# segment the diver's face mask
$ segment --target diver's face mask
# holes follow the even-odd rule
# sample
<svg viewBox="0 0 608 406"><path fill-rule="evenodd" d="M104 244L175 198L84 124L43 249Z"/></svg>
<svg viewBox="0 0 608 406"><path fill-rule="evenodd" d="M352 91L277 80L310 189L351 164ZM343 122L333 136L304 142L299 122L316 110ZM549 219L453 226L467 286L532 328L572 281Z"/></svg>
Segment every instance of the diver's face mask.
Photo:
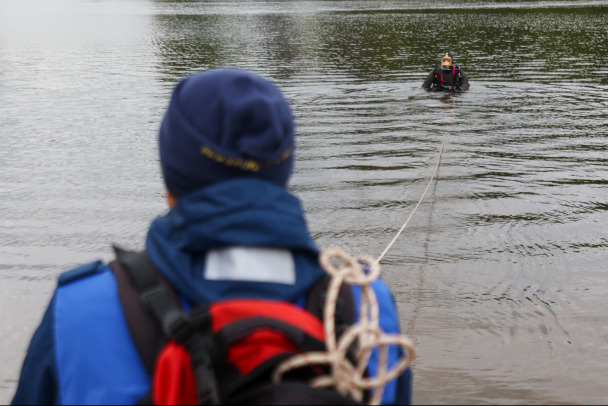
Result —
<svg viewBox="0 0 608 406"><path fill-rule="evenodd" d="M442 59L441 64L441 68L445 70L449 70L452 66L452 59L448 57L446 57Z"/></svg>

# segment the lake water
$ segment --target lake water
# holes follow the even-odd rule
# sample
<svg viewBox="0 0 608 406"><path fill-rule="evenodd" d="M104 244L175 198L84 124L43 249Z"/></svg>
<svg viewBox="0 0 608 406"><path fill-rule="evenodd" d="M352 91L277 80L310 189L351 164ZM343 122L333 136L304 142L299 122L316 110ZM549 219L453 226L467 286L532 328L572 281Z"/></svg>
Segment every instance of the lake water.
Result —
<svg viewBox="0 0 608 406"><path fill-rule="evenodd" d="M172 85L187 74L223 65L249 69L275 80L292 104L298 127L297 161L290 189L303 200L311 232L322 247L339 246L354 254L380 255L408 217L425 190L443 146L437 177L406 228L381 261L383 277L390 285L400 310L402 330L416 342L418 357L414 364L414 404L606 404L608 387L608 1L151 1L1 0L0 11L0 404L11 400L26 347L56 284L56 276L67 268L99 258L109 260L113 241L132 249L142 248L149 221L166 211L155 137ZM423 92L421 83L448 48L470 78L471 91L455 95Z"/></svg>

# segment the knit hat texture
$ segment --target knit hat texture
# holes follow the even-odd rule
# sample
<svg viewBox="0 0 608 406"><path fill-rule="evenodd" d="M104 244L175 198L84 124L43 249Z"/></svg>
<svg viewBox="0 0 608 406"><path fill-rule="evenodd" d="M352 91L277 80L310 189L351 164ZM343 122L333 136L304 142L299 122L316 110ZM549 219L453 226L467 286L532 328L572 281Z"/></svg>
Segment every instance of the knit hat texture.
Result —
<svg viewBox="0 0 608 406"><path fill-rule="evenodd" d="M293 166L295 124L289 104L275 85L258 75L247 71L235 69L217 69L189 76L178 83L174 89L159 132L159 146L162 171L166 186L171 193L178 198L203 187L237 177L254 177L267 180L283 187L287 185Z"/></svg>

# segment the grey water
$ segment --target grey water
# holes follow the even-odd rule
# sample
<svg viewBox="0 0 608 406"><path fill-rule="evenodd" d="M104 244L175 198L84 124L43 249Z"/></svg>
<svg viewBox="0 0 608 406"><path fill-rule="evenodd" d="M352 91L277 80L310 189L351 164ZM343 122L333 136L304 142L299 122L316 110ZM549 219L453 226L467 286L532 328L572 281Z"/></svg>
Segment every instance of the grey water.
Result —
<svg viewBox="0 0 608 406"><path fill-rule="evenodd" d="M292 104L298 128L297 160L290 188L303 201L311 232L321 247L338 246L353 254L379 256L410 215L428 185L443 145L439 168L419 208L381 262L383 276L395 295L403 331L417 344L413 401L417 404L606 404L608 389L608 1L488 1L478 0L400 1L303 1L1 0L0 13L0 404L11 401L27 344L53 292L57 276L66 269L96 259L110 260L112 242L133 249L142 248L149 221L166 212L156 141L157 130L173 84L187 74L215 67L235 67L253 70L276 82ZM425 92L419 87L445 50L450 50L471 81L470 92L450 95Z"/></svg>

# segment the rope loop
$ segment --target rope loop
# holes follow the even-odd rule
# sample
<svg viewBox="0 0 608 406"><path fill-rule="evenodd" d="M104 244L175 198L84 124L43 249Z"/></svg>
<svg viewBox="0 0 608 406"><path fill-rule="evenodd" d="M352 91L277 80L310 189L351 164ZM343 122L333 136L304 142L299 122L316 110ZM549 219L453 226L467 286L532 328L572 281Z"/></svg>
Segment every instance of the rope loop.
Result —
<svg viewBox="0 0 608 406"><path fill-rule="evenodd" d="M320 256L321 265L330 276L335 277L339 275L347 284L363 286L368 285L380 276L380 266L373 258L366 256L356 258L351 256L336 248L328 248ZM369 270L367 273L362 266L367 265ZM338 261L342 262L337 266L333 263Z"/></svg>
<svg viewBox="0 0 608 406"><path fill-rule="evenodd" d="M368 404L380 404L385 386L404 372L414 359L415 350L413 342L404 335L384 333L379 325L379 308L377 299L371 285L380 275L379 261L367 256L353 257L338 249L333 248L323 251L320 257L320 264L331 277L324 304L323 324L325 335L326 351L302 353L286 359L276 367L273 373L273 383L279 383L283 375L289 371L306 366L319 365L329 365L329 374L316 377L309 383L314 387L333 387L340 393L360 402L363 398L365 390L371 390L372 394ZM360 318L358 322L348 327L337 341L335 330L335 311L339 292L343 283L360 286L361 290ZM379 364L376 376L366 378L365 374L372 352L376 347L379 351ZM388 363L389 346L402 348L402 356L395 365L389 368ZM356 341L358 347L355 355L356 363L351 362L347 357L348 348Z"/></svg>

